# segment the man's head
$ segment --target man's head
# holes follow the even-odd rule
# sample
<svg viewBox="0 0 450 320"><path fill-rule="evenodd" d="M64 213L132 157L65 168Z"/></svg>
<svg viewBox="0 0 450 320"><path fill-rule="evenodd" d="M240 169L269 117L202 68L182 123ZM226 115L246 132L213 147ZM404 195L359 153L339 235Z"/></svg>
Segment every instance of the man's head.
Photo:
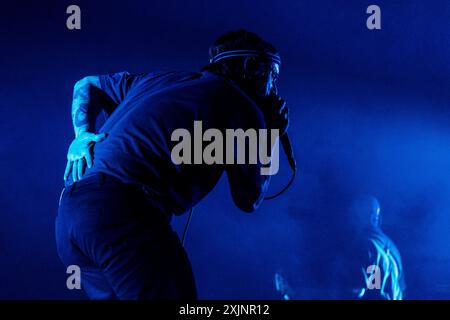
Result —
<svg viewBox="0 0 450 320"><path fill-rule="evenodd" d="M254 33L242 29L235 31L226 33L218 38L209 49L210 65L204 68L204 69L216 72L236 82L249 94L255 98L262 98L267 96L273 92L277 92L276 85L279 73L280 63L280 59L276 50L273 46Z"/></svg>
<svg viewBox="0 0 450 320"><path fill-rule="evenodd" d="M374 196L370 195L361 195L354 199L352 203L351 210L351 218L356 226L357 225L360 229L368 226L376 228L381 227L380 203Z"/></svg>

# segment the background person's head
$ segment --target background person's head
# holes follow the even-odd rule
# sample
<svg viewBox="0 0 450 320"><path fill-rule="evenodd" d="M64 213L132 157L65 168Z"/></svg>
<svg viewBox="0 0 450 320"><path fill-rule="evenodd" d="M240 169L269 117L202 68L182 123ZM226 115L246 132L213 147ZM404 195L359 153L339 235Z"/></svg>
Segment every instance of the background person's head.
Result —
<svg viewBox="0 0 450 320"><path fill-rule="evenodd" d="M235 57L223 59L212 63L203 69L218 73L234 81L251 96L256 99L268 96L272 91L276 93L277 90L276 85L279 73L279 64L272 61L262 56L258 57ZM235 50L255 50L263 53L274 54L279 54L274 46L264 40L256 34L242 29L236 31L228 32L219 37L209 48L209 57L212 59L223 52Z"/></svg>
<svg viewBox="0 0 450 320"><path fill-rule="evenodd" d="M350 211L352 223L357 229L362 229L370 227L375 228L381 227L381 221L380 204L377 198L371 195L360 195L355 198L352 202L351 206Z"/></svg>

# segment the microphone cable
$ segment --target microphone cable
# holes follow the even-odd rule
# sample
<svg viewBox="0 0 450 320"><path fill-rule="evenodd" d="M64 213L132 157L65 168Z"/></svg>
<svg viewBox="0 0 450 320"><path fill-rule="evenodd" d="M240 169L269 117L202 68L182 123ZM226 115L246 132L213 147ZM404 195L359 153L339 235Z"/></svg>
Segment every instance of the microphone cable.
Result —
<svg viewBox="0 0 450 320"><path fill-rule="evenodd" d="M187 233L189 225L190 225L191 220L193 212L193 207L191 207L189 211L188 219L185 226L182 238L182 245L184 248Z"/></svg>

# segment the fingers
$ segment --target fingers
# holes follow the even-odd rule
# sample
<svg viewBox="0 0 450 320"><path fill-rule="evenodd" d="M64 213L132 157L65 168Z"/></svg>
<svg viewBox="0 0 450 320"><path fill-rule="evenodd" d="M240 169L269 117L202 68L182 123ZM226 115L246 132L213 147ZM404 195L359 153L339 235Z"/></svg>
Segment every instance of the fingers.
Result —
<svg viewBox="0 0 450 320"><path fill-rule="evenodd" d="M70 171L72 167L73 162L69 160L67 162L66 168L64 174L64 181L67 180L68 177L70 173Z"/></svg>
<svg viewBox="0 0 450 320"><path fill-rule="evenodd" d="M80 180L82 177L84 173L85 163L84 159L82 159L78 161L77 166L77 180Z"/></svg>
<svg viewBox="0 0 450 320"><path fill-rule="evenodd" d="M70 171L72 171L72 178L74 182L75 182L81 179L87 166L90 169L93 165L93 157L91 147L92 149L92 142L101 142L107 138L107 134L105 133L96 134L88 132L83 132L72 142L69 148L68 155L68 162L65 170L64 177L66 181L70 174Z"/></svg>
<svg viewBox="0 0 450 320"><path fill-rule="evenodd" d="M68 162L65 172L64 176L64 180L68 180L67 179L70 173L70 170L72 170L72 178L73 182L77 182L81 179L85 172L86 164L87 160L83 159L79 159L81 160L69 161ZM92 158L90 158L90 164L92 167Z"/></svg>
<svg viewBox="0 0 450 320"><path fill-rule="evenodd" d="M72 178L73 182L76 182L78 179L77 175L78 171L77 172L78 164L79 160L75 160L74 162L73 160L72 173Z"/></svg>
<svg viewBox="0 0 450 320"><path fill-rule="evenodd" d="M88 168L91 168L93 164L92 156L90 152L88 152L85 156L86 163Z"/></svg>

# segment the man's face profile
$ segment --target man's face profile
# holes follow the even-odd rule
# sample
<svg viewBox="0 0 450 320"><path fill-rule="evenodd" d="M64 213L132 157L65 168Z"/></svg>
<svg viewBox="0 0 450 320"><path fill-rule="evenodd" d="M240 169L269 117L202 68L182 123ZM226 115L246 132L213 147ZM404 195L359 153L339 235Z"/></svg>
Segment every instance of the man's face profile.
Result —
<svg viewBox="0 0 450 320"><path fill-rule="evenodd" d="M249 75L250 87L252 87L254 92L258 97L263 98L268 96L273 93L277 94L277 83L279 76L279 66L277 63L264 61L258 61L252 60L251 63L247 63L245 72Z"/></svg>

